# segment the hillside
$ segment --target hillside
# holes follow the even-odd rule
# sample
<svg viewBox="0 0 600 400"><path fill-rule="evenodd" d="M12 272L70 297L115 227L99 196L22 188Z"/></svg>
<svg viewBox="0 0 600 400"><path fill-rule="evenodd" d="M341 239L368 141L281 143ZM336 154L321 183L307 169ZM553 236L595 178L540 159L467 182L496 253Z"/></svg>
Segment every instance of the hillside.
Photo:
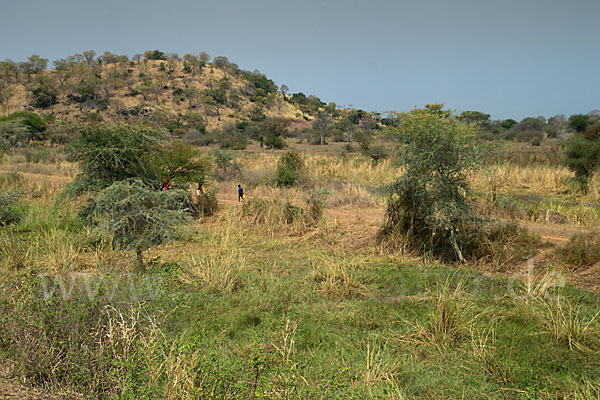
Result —
<svg viewBox="0 0 600 400"><path fill-rule="evenodd" d="M287 86L282 85L281 89L271 80L258 71L244 71L225 57L216 57L211 63L208 56L203 53L198 57L188 54L183 59L173 54L166 55L157 50L134 56L132 60L125 56L118 56L107 53L96 58L93 52L72 56L65 60L53 61L55 69L47 69L48 61L37 56L29 57L27 62L18 63L8 60L0 63L0 116L21 110L35 111L54 119L71 121L76 120L133 121L142 119L164 125L171 123L183 123L208 130L220 127L231 121L256 121L269 117L283 117L290 120L307 121L323 104L318 98L300 93L286 97Z"/></svg>

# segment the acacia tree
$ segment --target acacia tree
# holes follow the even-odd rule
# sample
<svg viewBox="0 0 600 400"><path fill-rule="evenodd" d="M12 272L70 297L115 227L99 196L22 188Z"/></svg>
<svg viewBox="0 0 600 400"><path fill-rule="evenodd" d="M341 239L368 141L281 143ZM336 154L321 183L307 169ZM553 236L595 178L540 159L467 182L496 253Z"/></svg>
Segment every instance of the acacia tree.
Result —
<svg viewBox="0 0 600 400"><path fill-rule="evenodd" d="M156 175L166 182L172 182L176 184L183 185L193 183L204 184L205 179L210 171L210 160L202 156L201 152L190 144L182 141L173 141L168 143L159 149L152 163L155 168Z"/></svg>
<svg viewBox="0 0 600 400"><path fill-rule="evenodd" d="M97 230L101 233L110 237L114 246L134 250L136 254L138 266L141 270L144 270L143 252L173 236L178 226L189 221L190 217L186 211L193 205L187 192L183 190L155 191L150 188L139 179L116 182L102 191L96 201L93 214Z"/></svg>
<svg viewBox="0 0 600 400"><path fill-rule="evenodd" d="M115 182L132 178L137 178L150 184L156 180L156 170L153 166L151 161L159 150L159 146L164 139L164 134L160 131L141 125L125 125L100 124L96 125L82 125L77 128L78 136L70 142L68 148L72 160L79 162L80 173L76 178L71 187L76 194L81 193L100 190L109 186Z"/></svg>
<svg viewBox="0 0 600 400"><path fill-rule="evenodd" d="M464 251L472 238L469 233L478 220L472 212L465 198L469 192L468 174L480 166L481 152L475 142L475 129L457 119L450 111L444 111L441 105L429 105L424 109L416 109L407 114L403 118L398 131L400 140L404 143L402 162L405 170L401 177L389 187L389 196L385 223L381 232L381 237L393 238L404 237L410 247L418 251L429 253L446 260L459 260L464 263Z"/></svg>

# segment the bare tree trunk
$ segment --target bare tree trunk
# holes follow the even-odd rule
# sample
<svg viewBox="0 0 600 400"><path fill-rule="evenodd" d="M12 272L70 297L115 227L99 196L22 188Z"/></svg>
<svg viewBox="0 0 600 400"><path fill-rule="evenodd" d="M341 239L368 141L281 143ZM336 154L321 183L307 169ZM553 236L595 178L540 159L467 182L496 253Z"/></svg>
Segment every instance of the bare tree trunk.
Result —
<svg viewBox="0 0 600 400"><path fill-rule="evenodd" d="M145 265L143 259L143 251L140 249L136 249L137 267L139 271L144 272L145 272Z"/></svg>

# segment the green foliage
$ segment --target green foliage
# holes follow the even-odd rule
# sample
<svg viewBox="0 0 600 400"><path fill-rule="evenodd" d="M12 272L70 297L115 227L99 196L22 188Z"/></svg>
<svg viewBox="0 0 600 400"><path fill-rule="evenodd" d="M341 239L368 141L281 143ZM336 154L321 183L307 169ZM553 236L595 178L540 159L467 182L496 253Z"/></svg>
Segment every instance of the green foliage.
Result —
<svg viewBox="0 0 600 400"><path fill-rule="evenodd" d="M286 147L287 145L285 142L284 138L287 133L287 129L291 122L287 119L281 118L268 118L261 122L260 126L265 134L263 141L264 146L270 149L281 149Z"/></svg>
<svg viewBox="0 0 600 400"><path fill-rule="evenodd" d="M26 146L31 140L41 140L46 138L45 132L47 127L46 123L42 117L35 113L26 111L19 111L0 118L0 148L6 150L9 148Z"/></svg>
<svg viewBox="0 0 600 400"><path fill-rule="evenodd" d="M506 119L501 122L501 127L505 129L510 129L519 123L516 120L512 119Z"/></svg>
<svg viewBox="0 0 600 400"><path fill-rule="evenodd" d="M156 176L160 178L161 182L170 182L180 185L184 185L192 183L199 183L203 184L211 169L210 160L202 156L201 152L193 146L183 141L171 141L158 149L155 157L152 161Z"/></svg>
<svg viewBox="0 0 600 400"><path fill-rule="evenodd" d="M47 129L47 125L44 119L40 115L33 112L27 111L19 111L0 118L0 122L7 121L17 121L23 125L27 127L33 132L43 132Z"/></svg>
<svg viewBox="0 0 600 400"><path fill-rule="evenodd" d="M76 193L81 193L105 188L116 182L131 178L138 178L145 182L153 183L159 178L156 174L156 169L152 162L159 150L159 146L164 137L162 133L154 129L139 125L130 126L126 125L96 124L92 125L83 125L78 128L79 135L69 143L68 150L73 160L79 162L80 172L72 186Z"/></svg>
<svg viewBox="0 0 600 400"><path fill-rule="evenodd" d="M447 260L457 260L464 261L463 251L472 240L472 227L477 221L465 198L469 191L467 176L480 166L480 151L474 141L475 133L471 127L458 120L451 112L442 110L441 106L433 105L425 109L415 109L405 116L400 127L400 138L405 144L402 160L405 171L399 179L389 187L389 197L385 223L382 230L382 237L404 237L413 249Z"/></svg>
<svg viewBox="0 0 600 400"><path fill-rule="evenodd" d="M22 191L14 190L10 192L0 192L0 227L18 223L22 220L25 215L25 208L20 203L23 195Z"/></svg>
<svg viewBox="0 0 600 400"><path fill-rule="evenodd" d="M32 95L32 99L31 106L44 109L49 107L57 103L57 94L53 89L45 87L36 87L31 90Z"/></svg>
<svg viewBox="0 0 600 400"><path fill-rule="evenodd" d="M249 83L254 90L254 94L250 97L250 101L255 102L263 101L269 94L277 92L278 88L272 80L267 78L265 75L257 71L253 72L244 72L242 75L245 80Z"/></svg>
<svg viewBox="0 0 600 400"><path fill-rule="evenodd" d="M142 252L154 245L162 243L166 239L173 237L178 226L189 221L188 211L194 209L190 194L183 190L173 190L157 191L150 188L138 179L130 181L119 181L104 189L99 195L94 205L93 216L99 231L111 238L113 246L134 249L138 257L138 262L143 266Z"/></svg>
<svg viewBox="0 0 600 400"><path fill-rule="evenodd" d="M570 116L568 120L569 126L573 131L578 132L584 132L588 126L592 125L593 123L588 115L579 114L575 114Z"/></svg>
<svg viewBox="0 0 600 400"><path fill-rule="evenodd" d="M153 50L148 51L144 51L144 58L147 60L165 60L167 59L165 54L161 51L157 50Z"/></svg>
<svg viewBox="0 0 600 400"><path fill-rule="evenodd" d="M565 150L569 169L575 173L575 183L586 193L588 189L588 182L592 175L598 168L600 164L600 142L589 140L579 134L574 134L565 144Z"/></svg>
<svg viewBox="0 0 600 400"><path fill-rule="evenodd" d="M276 177L277 186L288 187L292 187L297 185L301 172L304 167L304 162L298 153L290 151L281 156L277 164Z"/></svg>
<svg viewBox="0 0 600 400"><path fill-rule="evenodd" d="M17 147L23 147L27 145L32 138L32 134L30 130L17 121L0 122L0 149L6 151L9 149Z"/></svg>

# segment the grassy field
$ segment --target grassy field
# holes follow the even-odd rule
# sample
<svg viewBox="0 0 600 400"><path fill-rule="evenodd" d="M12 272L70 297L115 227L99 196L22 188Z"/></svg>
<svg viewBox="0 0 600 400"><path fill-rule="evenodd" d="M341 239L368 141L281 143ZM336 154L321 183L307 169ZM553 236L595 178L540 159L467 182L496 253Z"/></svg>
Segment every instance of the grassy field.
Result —
<svg viewBox="0 0 600 400"><path fill-rule="evenodd" d="M514 244L497 247L491 258L469 265L444 265L432 259L386 248L375 239L384 217L385 202L375 190L400 174L388 160L377 163L334 144L325 150L289 142L304 157L306 168L300 187L288 189L273 186L275 167L280 151L262 152L257 148L233 154L239 169L217 172L207 188L219 191L220 209L217 214L183 227L176 239L148 251L149 268L146 273L135 272L135 254L112 248L76 217L81 204L60 197L63 188L77 172L77 166L60 159L44 164L27 163L20 155L7 156L0 166L2 190L21 188L25 194L26 216L18 225L3 228L0 237L0 386L19 384L65 398L146 399L415 399L600 399L600 338L598 249L599 183L584 198L569 194L569 171L559 164L531 158L492 160L485 172L471 178L475 191L474 206L483 216L517 221L535 234L516 254ZM307 218L311 193L324 197L324 214ZM286 202L305 209L303 217L289 222L284 211ZM238 182L246 187L247 203L238 204L235 190Z"/></svg>

